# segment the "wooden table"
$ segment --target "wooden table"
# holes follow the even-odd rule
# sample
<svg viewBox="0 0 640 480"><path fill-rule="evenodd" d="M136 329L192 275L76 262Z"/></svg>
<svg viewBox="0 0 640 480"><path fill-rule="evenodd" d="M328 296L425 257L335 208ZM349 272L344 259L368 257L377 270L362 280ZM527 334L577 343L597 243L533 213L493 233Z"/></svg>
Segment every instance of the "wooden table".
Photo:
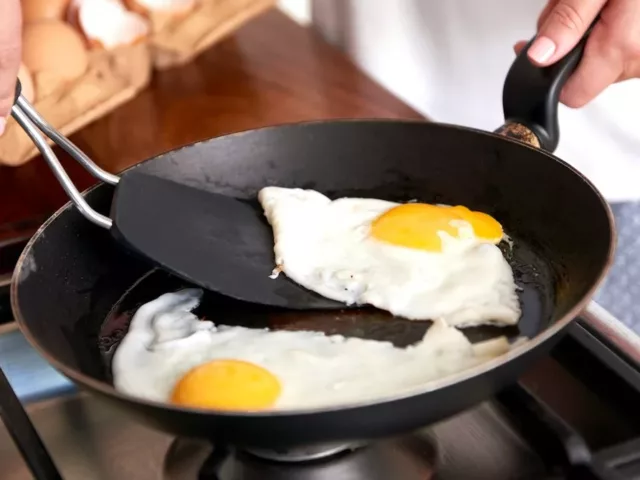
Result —
<svg viewBox="0 0 640 480"><path fill-rule="evenodd" d="M154 155L188 143L232 132L274 124L316 119L359 117L422 118L419 114L401 102L358 70L343 54L322 40L315 31L300 26L275 9L259 17L184 67L156 74L150 86L132 101L73 135L71 139L103 168L115 173ZM43 220L68 200L42 159L38 158L19 168L0 167L0 245L30 237ZM56 150L77 186L82 190L94 183L94 179L61 152Z"/></svg>

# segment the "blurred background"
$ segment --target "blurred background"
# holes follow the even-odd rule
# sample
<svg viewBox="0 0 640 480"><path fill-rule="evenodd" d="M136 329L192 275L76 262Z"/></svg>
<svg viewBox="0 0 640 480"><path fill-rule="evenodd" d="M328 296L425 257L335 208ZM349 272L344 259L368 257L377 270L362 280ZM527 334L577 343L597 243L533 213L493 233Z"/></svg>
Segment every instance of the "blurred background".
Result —
<svg viewBox="0 0 640 480"><path fill-rule="evenodd" d="M491 131L504 122L501 101L504 78L514 58L513 43L533 37L544 0L211 0L22 0L24 19L21 78L23 93L43 116L105 170L116 173L169 150L216 136L282 123L341 118L381 118L447 122ZM370 456L349 455L299 468L277 468L254 459L248 465L231 464L247 478L340 478L373 478L431 478L436 468L441 479L640 478L640 425L636 409L640 398L640 320L640 134L640 87L637 79L612 86L583 109L560 108L561 142L556 154L590 178L613 206L619 231L619 253L602 299L605 309L594 304L570 326L569 334L510 390L469 411L425 429L426 442L403 437L399 443L377 445ZM68 201L66 195L25 133L11 119L0 141L0 365L66 479L241 478L236 475L201 472L206 454L190 463L185 461L192 439L176 439L140 425L80 393L31 348L14 321L10 303L11 276L24 246L45 221ZM14 447L30 423L1 402L10 395L0 391L0 409L6 429L0 423L0 478L13 480L33 478L22 454L41 450ZM87 189L97 181L56 146L55 152L79 190ZM382 471L380 460L411 469L413 477ZM178 475L187 465L192 475Z"/></svg>

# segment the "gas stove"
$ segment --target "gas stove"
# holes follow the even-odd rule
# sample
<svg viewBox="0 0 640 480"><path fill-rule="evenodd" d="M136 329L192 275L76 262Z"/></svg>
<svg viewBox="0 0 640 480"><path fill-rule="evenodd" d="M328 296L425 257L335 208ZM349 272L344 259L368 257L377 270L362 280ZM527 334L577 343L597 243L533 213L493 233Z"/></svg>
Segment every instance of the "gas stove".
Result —
<svg viewBox="0 0 640 480"><path fill-rule="evenodd" d="M323 480L524 479L640 479L640 339L593 303L581 318L577 319L552 353L523 375L519 382L488 401L454 417L400 437L345 446L328 446L294 452L246 452L193 439L174 438L136 423L91 395L76 391L72 384L52 370L27 344L13 323L0 325L0 365L6 374L0 377L0 412L5 425L0 431L0 478L7 480L38 479L93 480L129 479L144 480Z"/></svg>

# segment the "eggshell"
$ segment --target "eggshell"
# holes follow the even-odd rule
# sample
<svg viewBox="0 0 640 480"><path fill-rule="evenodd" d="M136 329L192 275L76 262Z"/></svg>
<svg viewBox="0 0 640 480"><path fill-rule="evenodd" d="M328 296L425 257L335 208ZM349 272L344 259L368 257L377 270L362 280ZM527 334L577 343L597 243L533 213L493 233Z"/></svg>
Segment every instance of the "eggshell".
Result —
<svg viewBox="0 0 640 480"><path fill-rule="evenodd" d="M128 11L124 5L118 0L75 0L69 10L69 21L79 29L92 47L110 49L116 48L120 46L131 45L144 39L149 35L150 29L148 21L142 16L134 12Z"/></svg>
<svg viewBox="0 0 640 480"><path fill-rule="evenodd" d="M185 15L195 8L198 0L124 0L129 8L134 11L146 15L156 13L169 14L178 16Z"/></svg>

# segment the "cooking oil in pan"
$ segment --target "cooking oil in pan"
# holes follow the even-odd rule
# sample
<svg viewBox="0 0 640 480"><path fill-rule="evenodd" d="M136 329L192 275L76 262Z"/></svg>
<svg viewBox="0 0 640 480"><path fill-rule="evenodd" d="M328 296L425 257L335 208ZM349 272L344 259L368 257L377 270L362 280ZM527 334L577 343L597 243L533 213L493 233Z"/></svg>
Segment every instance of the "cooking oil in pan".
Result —
<svg viewBox="0 0 640 480"><path fill-rule="evenodd" d="M225 297L212 292L205 292L201 303L194 312L200 318L227 325L238 325L250 328L265 328L285 330L310 330L381 341L389 341L398 347L404 347L421 340L430 325L431 321L413 321L393 316L385 311L369 307L324 311L295 311L250 304ZM503 335L513 340L522 336L532 337L545 328L551 321L553 302L553 272L543 259L525 244L515 239L512 245L502 241L500 247L513 269L523 313L517 326L509 327L486 326L467 328L462 330L472 343ZM139 307L165 293L179 290L192 285L161 270L153 270L138 280L115 304L102 326L100 334L100 350L108 370L110 370L111 359L120 341L126 333L132 316Z"/></svg>

